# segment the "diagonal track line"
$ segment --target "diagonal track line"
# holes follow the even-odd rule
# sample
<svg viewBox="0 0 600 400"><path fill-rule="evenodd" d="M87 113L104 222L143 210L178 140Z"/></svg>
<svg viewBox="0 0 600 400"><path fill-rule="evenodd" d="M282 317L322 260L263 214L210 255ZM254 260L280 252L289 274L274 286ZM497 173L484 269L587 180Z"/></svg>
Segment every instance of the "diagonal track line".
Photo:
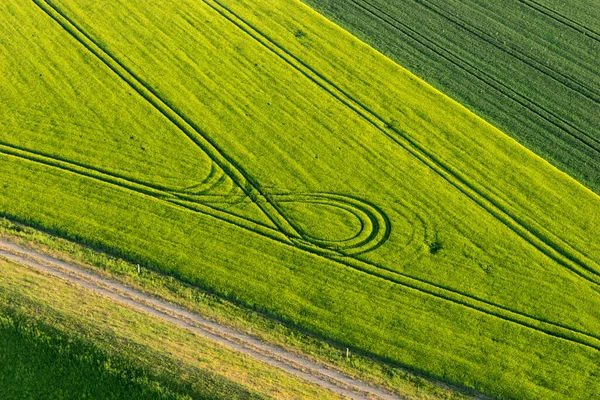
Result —
<svg viewBox="0 0 600 400"><path fill-rule="evenodd" d="M539 2L532 0L519 0L520 2L552 19L553 19L585 35L589 37L598 42L600 42L600 34L596 32L592 29L572 19L567 17L552 9L546 6Z"/></svg>
<svg viewBox="0 0 600 400"><path fill-rule="evenodd" d="M358 7L409 37L442 58L468 73L475 78L483 82L505 96L516 102L539 117L548 122L595 152L600 153L600 141L570 122L565 120L559 116L510 87L464 59L438 45L385 11L366 0L348 0Z"/></svg>
<svg viewBox="0 0 600 400"><path fill-rule="evenodd" d="M302 237L274 204L269 201L267 196L262 192L258 183L252 180L248 174L219 148L198 126L186 117L172 105L163 100L155 90L104 49L70 19L65 16L57 7L47 0L32 0L36 6L56 22L76 40L149 103L166 118L178 128L215 162L244 192L283 233L290 238L298 239ZM260 198L268 201L256 201Z"/></svg>
<svg viewBox="0 0 600 400"><path fill-rule="evenodd" d="M528 66L545 75L557 82L596 103L600 103L600 96L595 88L586 85L575 78L566 74L559 70L548 67L526 52L511 44L509 47L503 46L498 43L497 39L485 30L452 13L443 7L438 5L433 2L422 0L419 4L453 24L460 27L474 36L499 50L519 60Z"/></svg>
<svg viewBox="0 0 600 400"><path fill-rule="evenodd" d="M600 285L600 267L597 262L593 261L535 222L529 224L523 219L511 214L509 205L489 194L477 184L469 181L461 172L444 163L441 159L429 152L403 131L393 126L377 113L358 101L345 91L320 73L289 52L255 27L249 24L236 14L216 0L202 0L225 18L318 86L367 121L377 129L433 170L445 180L492 215L516 234L547 256L584 279L596 285Z"/></svg>

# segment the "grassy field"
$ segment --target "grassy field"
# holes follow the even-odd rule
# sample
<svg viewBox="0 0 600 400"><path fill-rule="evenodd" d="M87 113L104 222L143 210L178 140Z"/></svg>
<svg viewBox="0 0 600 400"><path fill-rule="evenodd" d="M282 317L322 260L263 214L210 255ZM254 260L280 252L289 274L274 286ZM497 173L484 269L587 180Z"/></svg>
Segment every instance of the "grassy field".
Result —
<svg viewBox="0 0 600 400"><path fill-rule="evenodd" d="M92 292L30 270L26 267L0 260L0 266L3 272L0 278L0 344L0 397L8 399L124 399L216 399L305 398L334 399L338 397L261 363L248 358L169 323L119 305Z"/></svg>
<svg viewBox="0 0 600 400"><path fill-rule="evenodd" d="M355 0L306 0L307 3L431 84L460 102L596 192L600 194L600 120L598 109L600 98L600 75L596 64L600 53L600 10L590 1L563 2L552 0L497 1L493 2L424 0L417 1Z"/></svg>
<svg viewBox="0 0 600 400"><path fill-rule="evenodd" d="M508 398L592 397L600 393L600 296L600 231L600 200L598 196L436 90L296 1L178 1L168 5L147 1L99 4L89 1L38 1L6 5L0 21L10 46L1 47L0 68L8 89L0 93L0 153L0 211L6 216L109 252L170 275L363 354L496 396Z"/></svg>

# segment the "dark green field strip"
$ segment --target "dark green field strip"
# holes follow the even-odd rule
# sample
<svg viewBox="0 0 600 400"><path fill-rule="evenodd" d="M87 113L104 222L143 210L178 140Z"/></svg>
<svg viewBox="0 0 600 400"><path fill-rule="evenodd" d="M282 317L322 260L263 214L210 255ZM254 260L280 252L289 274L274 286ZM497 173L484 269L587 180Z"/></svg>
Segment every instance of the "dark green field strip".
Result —
<svg viewBox="0 0 600 400"><path fill-rule="evenodd" d="M246 22L230 10L216 1L204 1L222 15L305 76L314 83L357 113L379 130L417 158L430 167L439 175L494 216L509 228L548 256L585 279L596 285L600 284L600 266L596 262L570 246L558 237L537 224L523 220L510 211L510 206L506 204L473 181L468 179L465 174L454 169L419 144L399 129L372 110L354 98L335 83L289 52L281 45L262 33L255 27Z"/></svg>
<svg viewBox="0 0 600 400"><path fill-rule="evenodd" d="M360 0L319 2L305 0L309 5L340 24L399 63L458 100L557 166L581 181L597 193L600 193L600 169L597 162L600 136L597 119L599 86L581 76L553 66L527 52L535 42L524 49L519 48L510 41L508 45L490 41L487 25L472 23L467 26L463 21L471 11L466 3L443 12L439 2L396 2L383 5L377 2ZM536 80L547 83L533 86L512 83L516 79L520 82L525 78L515 78L497 69L498 61L506 71L514 70L514 77L530 70ZM444 37L444 32L454 32L463 28L462 36L470 38L469 47L464 43L454 43L452 36ZM429 19L438 16L439 28L434 32L416 21ZM588 121L569 119L568 109L574 109ZM506 54L506 59L494 59L500 53ZM594 78L598 83L597 72L589 72ZM394 11L396 6L403 9L402 13ZM545 53L553 56L552 49ZM598 69L586 64L593 71ZM496 53L488 54L492 48Z"/></svg>
<svg viewBox="0 0 600 400"><path fill-rule="evenodd" d="M478 297L463 293L448 287L400 273L392 269L347 256L342 257L308 246L291 245L285 236L279 232L244 219L212 208L204 204L175 200L170 197L168 193L150 191L144 187L117 177L106 174L61 160L54 159L24 150L11 148L10 146L0 145L0 153L80 175L97 180L103 183L113 185L181 207L186 210L197 212L243 229L267 239L274 240L280 244L287 245L355 270L363 272L377 278L385 280L436 298L454 303L499 319L532 329L551 336L583 345L600 351L600 336L572 328L562 324L538 318L483 299Z"/></svg>
<svg viewBox="0 0 600 400"><path fill-rule="evenodd" d="M575 91L580 93L596 103L600 103L600 93L597 88L590 86L574 77L549 67L539 60L529 55L526 50L522 50L517 46L520 44L511 42L507 44L503 43L499 38L488 31L483 27L476 26L470 23L458 15L454 14L442 5L436 4L434 1L420 2L426 8L464 29L483 41L494 47L507 53L533 68L539 72L546 75L565 86ZM591 141L598 145L599 141L594 141L591 137Z"/></svg>
<svg viewBox="0 0 600 400"><path fill-rule="evenodd" d="M562 117L488 73L457 54L447 50L397 18L390 13L366 0L349 0L357 6L410 37L439 56L471 74L471 76L482 81L496 90L562 130L591 149L600 157L600 141L594 136L590 135L583 129ZM444 16L426 3L419 3ZM506 51L502 47L497 48ZM593 99L596 103L598 99ZM449 20L454 23L454 20Z"/></svg>
<svg viewBox="0 0 600 400"><path fill-rule="evenodd" d="M332 83L323 77L279 46L262 35L263 40L268 40L264 43L269 43L276 48L268 47L272 51L280 50L276 53L282 58L281 52L284 52L284 56L289 63L302 72L321 87L328 91L371 122L379 129L388 134L383 128L390 125L386 123L378 116L357 102ZM460 190L485 208L489 212L495 213L494 215L502 221L498 216L502 217L502 209L498 209L497 205L494 204L488 205L489 202L477 197L477 191L473 190L473 185L448 171L444 168L440 169L440 164L433 155L430 155L417 145L409 142L408 145L405 143L399 143L405 148L435 170L439 174ZM598 285L597 278L594 273L588 275L585 270L569 264L565 260L560 258L560 253L552 252L552 247L548 248L543 246L529 235L514 229L511 225L519 227L515 223L510 221L506 222L506 216L503 222L510 228L522 237L530 241L539 249L549 256L553 258L564 266L574 271L586 279ZM318 254L320 253L318 249L305 249ZM250 25L246 29L248 33L252 33ZM306 70L317 77L310 77ZM395 133L401 135L402 133L396 129ZM334 92L334 90L344 96L342 97ZM317 79L322 79L323 83L320 83ZM327 89L328 85L334 89ZM388 271L394 273L390 268ZM292 58L291 62L288 57ZM294 61L300 65L295 64Z"/></svg>
<svg viewBox="0 0 600 400"><path fill-rule="evenodd" d="M594 30L556 11L551 8L546 6L540 2L532 0L519 0L524 4L530 7L559 22L560 22L573 29L584 34L597 41L600 42L600 34Z"/></svg>

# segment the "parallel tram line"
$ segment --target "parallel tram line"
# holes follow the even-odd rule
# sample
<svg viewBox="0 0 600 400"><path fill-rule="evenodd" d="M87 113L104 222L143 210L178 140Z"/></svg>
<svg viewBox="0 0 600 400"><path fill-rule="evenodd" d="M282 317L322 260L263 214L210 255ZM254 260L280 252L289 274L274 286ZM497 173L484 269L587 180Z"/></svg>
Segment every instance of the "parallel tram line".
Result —
<svg viewBox="0 0 600 400"><path fill-rule="evenodd" d="M76 40L95 56L180 130L224 171L246 194L250 199L266 198L257 182L253 181L249 175L220 149L199 127L175 107L164 100L156 91L105 49L68 17L49 0L32 0L34 4L57 23ZM267 201L256 204L270 220L290 238L301 238L301 236L274 204Z"/></svg>
<svg viewBox="0 0 600 400"><path fill-rule="evenodd" d="M440 57L456 66L515 102L549 123L558 128L569 136L585 145L590 149L600 154L600 141L589 134L577 126L557 115L531 99L513 89L461 57L445 49L421 34L380 8L365 0L348 0L353 4L379 19L431 51Z"/></svg>
<svg viewBox="0 0 600 400"><path fill-rule="evenodd" d="M598 42L600 42L600 34L584 25L560 13L555 11L539 2L534 0L519 0L520 2L552 19L553 19L585 35L593 39Z"/></svg>
<svg viewBox="0 0 600 400"><path fill-rule="evenodd" d="M582 95L596 103L600 103L600 95L593 88L589 87L570 76L564 74L560 71L547 67L531 56L517 48L513 47L504 47L500 45L494 37L484 30L471 24L458 16L451 13L442 7L431 2L422 0L419 4L472 34L487 43L519 60L534 69L570 89Z"/></svg>
<svg viewBox="0 0 600 400"><path fill-rule="evenodd" d="M246 224L239 224L240 217L231 218L231 214L224 216L227 212L215 211L205 205L196 204L192 206L187 202L166 196L162 193L148 193L148 189L125 184L119 179L103 179L96 174L74 169L61 167L34 157L27 157L20 153L2 148L1 152L17 157L63 169L96 179L147 195L191 211L205 214L284 244L365 273L425 294L444 300L559 338L574 342L600 351L600 336L588 333L556 323L546 321L430 282L403 274L381 266L351 257L345 257L322 253L314 249L296 246L289 238L288 232L276 223L281 232L267 234L259 229L252 229ZM265 213L268 217L273 218L261 205L271 203L236 167L231 165L217 149L206 144L207 139L201 140L194 135L189 135L189 129L181 120L193 128L186 118L177 112L161 99L156 92L147 87L139 88L143 83L130 81L134 76L121 67L116 68L110 60L118 64L107 51L85 42L93 40L77 30L67 17L50 5L47 0L31 0L43 11L58 23L105 64L173 123L180 128L210 156L216 158L215 163L223 168L228 174ZM430 167L458 189L481 205L486 204L490 201L479 194L451 171L444 170L443 164L432 155L427 154L408 138L400 140L388 134L384 120L343 92L343 91L262 34L262 40L251 32L260 33L244 22L233 20L215 5L207 3L211 7L279 56L308 78L356 112ZM395 133L402 137L402 133L394 128ZM286 58L291 56L294 62ZM217 152L212 155L209 151ZM489 211L490 206L484 208Z"/></svg>
<svg viewBox="0 0 600 400"><path fill-rule="evenodd" d="M493 215L504 224L543 253L583 278L599 286L600 270L589 266L587 262L596 264L573 248L566 252L563 247L564 242L549 233L543 233L513 216L506 210L507 206L501 206L498 199L493 200L460 174L428 152L406 134L388 123L381 117L308 65L217 1L203 0L208 6L265 47L307 78L362 117L383 133L431 168L443 178ZM131 73L106 50L101 47L87 34L47 0L32 0L36 4L112 70L160 112L179 128L216 162L244 191L276 226L292 240L302 239L302 236L285 217L272 201L263 202L258 199L269 199L258 189L259 185L253 182L249 175L223 155L194 123L163 100L154 89ZM42 2L51 8L42 7Z"/></svg>
<svg viewBox="0 0 600 400"><path fill-rule="evenodd" d="M0 153L58 169L79 175L122 188L130 190L140 195L147 196L170 203L189 210L206 214L253 232L262 236L281 241L285 241L286 236L279 231L257 222L248 220L209 205L213 203L219 203L220 195L210 197L218 197L204 203L196 203L192 206L176 194L151 187L144 184L132 181L127 178L90 167L52 156L0 142Z"/></svg>

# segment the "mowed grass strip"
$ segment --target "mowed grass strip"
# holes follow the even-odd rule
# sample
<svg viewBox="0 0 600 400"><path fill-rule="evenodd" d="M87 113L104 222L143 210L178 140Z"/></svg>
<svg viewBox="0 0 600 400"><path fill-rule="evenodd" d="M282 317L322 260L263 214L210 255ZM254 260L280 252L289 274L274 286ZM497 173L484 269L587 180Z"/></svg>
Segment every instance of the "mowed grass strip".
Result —
<svg viewBox="0 0 600 400"><path fill-rule="evenodd" d="M4 369L0 377L0 394L5 398L90 398L177 399L206 398L215 399L306 398L333 399L340 398L327 391L221 346L173 324L131 309L93 292L11 262L0 260L3 273L0 279L0 339L5 345L0 353Z"/></svg>
<svg viewBox="0 0 600 400"><path fill-rule="evenodd" d="M596 61L600 51L600 44L597 26L598 10L585 1L577 1L568 8L556 1L501 1L493 2L424 0L419 2L403 1L360 0L323 2L307 0L308 4L442 91L454 98L596 192L600 192L600 172L597 165L600 136L598 111L600 77Z"/></svg>
<svg viewBox="0 0 600 400"><path fill-rule="evenodd" d="M13 179L3 181L2 211L6 214L158 269L336 342L401 365L497 395L535 397L575 387L586 395L596 393L594 360L598 351L490 315L350 268L354 262L431 282L440 290L451 289L459 296L476 297L542 322L547 321L593 336L599 332L596 287L545 255L509 228L379 129L274 52L213 8L182 0L175 9L151 4L90 5L65 3L85 31L116 58L135 60L131 67L164 98L195 122L264 188L275 193L328 193L354 196L377 205L389 217L393 231L385 245L352 261L334 260L267 239L245 229L123 189L5 155L3 165ZM477 118L298 3L291 2L279 9L257 1L252 10L240 2L235 12L279 42L293 47L289 51L328 78L338 63L335 83L365 108L374 109L393 129L405 132L446 163L471 164L464 174L489 190L497 185L520 202L510 202L520 214L523 194L495 169L495 158L507 163L503 170L523 173L517 183L532 187L533 197L524 206L535 209L535 222L574 243L578 253L595 262L595 246L585 240L594 235L595 224L584 225L584 215L595 215L596 197ZM36 30L36 19L53 21L33 4L22 6L33 22L27 29ZM301 202L295 205L305 219L317 218L324 224L323 209L316 212ZM49 31L76 49L80 45L57 25ZM444 149L457 139L465 150L459 159ZM563 208L547 226L541 208ZM364 62L360 67L344 68L358 54ZM93 65L90 75L106 73L106 66ZM575 206L560 196L567 192L580 202ZM545 355L543 362L530 354L531 347ZM580 354L568 362L563 358L570 351ZM568 212L573 225L561 228ZM481 147L487 150L485 159L479 156ZM517 166L514 153L524 162ZM488 176L483 183L477 174Z"/></svg>

